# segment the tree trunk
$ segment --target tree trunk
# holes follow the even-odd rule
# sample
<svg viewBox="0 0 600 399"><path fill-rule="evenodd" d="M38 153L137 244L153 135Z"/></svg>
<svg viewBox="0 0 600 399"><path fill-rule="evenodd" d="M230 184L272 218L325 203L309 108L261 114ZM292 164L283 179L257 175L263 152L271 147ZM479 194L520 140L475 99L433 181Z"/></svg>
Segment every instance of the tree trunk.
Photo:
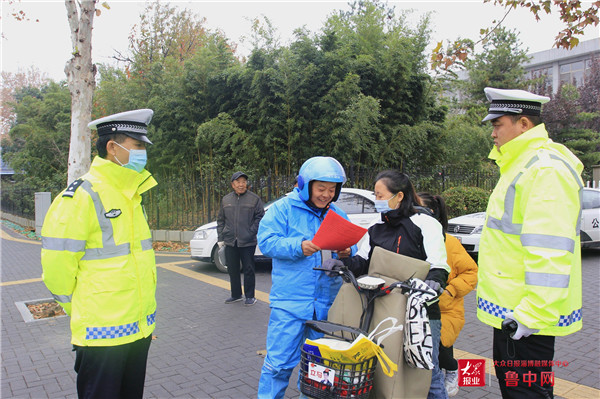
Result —
<svg viewBox="0 0 600 399"><path fill-rule="evenodd" d="M87 126L91 119L93 94L95 87L96 66L92 62L92 32L96 0L84 0L80 2L73 0L65 0L71 36L72 48L72 57L65 66L65 72L71 96L71 131L68 164L68 184L80 177L89 170L91 159L91 133Z"/></svg>

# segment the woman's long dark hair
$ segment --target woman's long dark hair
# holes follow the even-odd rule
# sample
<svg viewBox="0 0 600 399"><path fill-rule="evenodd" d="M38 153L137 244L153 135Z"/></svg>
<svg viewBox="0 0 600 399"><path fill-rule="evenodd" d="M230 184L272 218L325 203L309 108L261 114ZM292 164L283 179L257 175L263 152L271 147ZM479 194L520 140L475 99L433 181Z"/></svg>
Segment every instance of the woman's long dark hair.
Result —
<svg viewBox="0 0 600 399"><path fill-rule="evenodd" d="M434 217L439 221L443 228L444 233L448 230L448 218L446 205L443 197L424 192L418 194L424 206L432 210Z"/></svg>
<svg viewBox="0 0 600 399"><path fill-rule="evenodd" d="M406 174L395 170L385 170L376 175L375 183L381 181L391 193L397 193L402 192L404 196L400 204L399 211L402 216L409 217L418 212L414 207L416 205L421 205L421 202L415 191L414 187L409 178Z"/></svg>

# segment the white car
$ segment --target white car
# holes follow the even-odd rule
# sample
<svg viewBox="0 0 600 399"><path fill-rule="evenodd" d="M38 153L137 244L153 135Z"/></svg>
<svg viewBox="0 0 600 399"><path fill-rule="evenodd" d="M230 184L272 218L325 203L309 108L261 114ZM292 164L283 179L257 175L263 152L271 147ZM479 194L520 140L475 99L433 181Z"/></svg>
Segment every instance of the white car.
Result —
<svg viewBox="0 0 600 399"><path fill-rule="evenodd" d="M581 243L583 248L592 247L600 247L600 189L584 188L583 191L581 224Z"/></svg>
<svg viewBox="0 0 600 399"><path fill-rule="evenodd" d="M583 188L583 194L580 232L581 242L581 246L585 248L592 247L600 247L600 189L588 188ZM482 229L485 221L485 212L479 212L465 215L450 219L448 225L448 233L458 238L469 253L478 253Z"/></svg>
<svg viewBox="0 0 600 399"><path fill-rule="evenodd" d="M347 213L348 217L355 224L367 228L374 224L380 220L380 215L376 210L374 204L375 197L373 192L368 190L349 188L342 188L340 195L335 204ZM221 263L217 254L218 247L217 242L217 223L216 221L203 225L196 229L193 237L190 242L191 259L207 262L214 262L218 269L222 272L227 272L227 266ZM255 254L255 258L260 259L268 259L260 251L257 245ZM266 210L276 201L272 201L264 206Z"/></svg>
<svg viewBox="0 0 600 399"><path fill-rule="evenodd" d="M468 253L479 253L479 243L484 222L486 216L485 212L478 212L457 217L449 220L447 233L452 235L459 239L459 240L465 248Z"/></svg>

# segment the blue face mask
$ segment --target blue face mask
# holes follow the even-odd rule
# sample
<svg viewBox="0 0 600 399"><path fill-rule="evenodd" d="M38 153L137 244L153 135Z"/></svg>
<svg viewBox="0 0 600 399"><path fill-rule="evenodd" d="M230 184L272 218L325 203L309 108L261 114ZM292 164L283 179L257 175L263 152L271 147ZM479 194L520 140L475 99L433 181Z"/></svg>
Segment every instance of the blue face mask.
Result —
<svg viewBox="0 0 600 399"><path fill-rule="evenodd" d="M135 171L141 173L145 166L147 162L147 154L146 150L129 150L118 143L114 142L119 146L129 152L129 160L127 164L123 164L115 157L115 158L120 165L124 167Z"/></svg>
<svg viewBox="0 0 600 399"><path fill-rule="evenodd" d="M379 213L385 213L391 210L392 210L389 206L389 201L393 199L397 194L386 200L374 200L374 204L376 209Z"/></svg>

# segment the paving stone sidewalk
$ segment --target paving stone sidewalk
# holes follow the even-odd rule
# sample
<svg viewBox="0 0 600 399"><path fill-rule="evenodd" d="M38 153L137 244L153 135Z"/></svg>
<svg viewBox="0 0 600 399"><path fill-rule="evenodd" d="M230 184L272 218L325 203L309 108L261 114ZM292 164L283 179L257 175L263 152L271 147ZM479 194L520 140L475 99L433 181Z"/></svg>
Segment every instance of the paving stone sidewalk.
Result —
<svg viewBox="0 0 600 399"><path fill-rule="evenodd" d="M229 305L222 304L228 293L224 288L158 267L157 296L158 304L156 336L150 350L144 396L148 398L255 398L263 359L256 352L264 348L269 312L268 304L260 301L253 307L245 307L240 303ZM42 282L34 281L21 284L1 286L1 398L76 398L74 355L70 342L69 317L63 317L25 323L14 302L52 297ZM584 266L584 331L557 340L555 360L570 361L569 367L555 368L556 377L600 389L599 368L599 297L600 265L594 265L600 258L596 253ZM1 244L1 282L6 282L41 278L40 245L2 239ZM476 321L474 294L470 294L465 300L467 323L455 346L455 348L491 358L491 329ZM481 388L461 388L458 398L499 398L498 382L492 377L491 385ZM217 272L209 265L191 261L179 266L227 281L227 276ZM270 275L267 268L257 274L257 289L268 293L270 285ZM286 393L286 398L298 398L295 372ZM186 257L177 257L159 256L158 263L186 261ZM15 235L3 226L3 234Z"/></svg>

